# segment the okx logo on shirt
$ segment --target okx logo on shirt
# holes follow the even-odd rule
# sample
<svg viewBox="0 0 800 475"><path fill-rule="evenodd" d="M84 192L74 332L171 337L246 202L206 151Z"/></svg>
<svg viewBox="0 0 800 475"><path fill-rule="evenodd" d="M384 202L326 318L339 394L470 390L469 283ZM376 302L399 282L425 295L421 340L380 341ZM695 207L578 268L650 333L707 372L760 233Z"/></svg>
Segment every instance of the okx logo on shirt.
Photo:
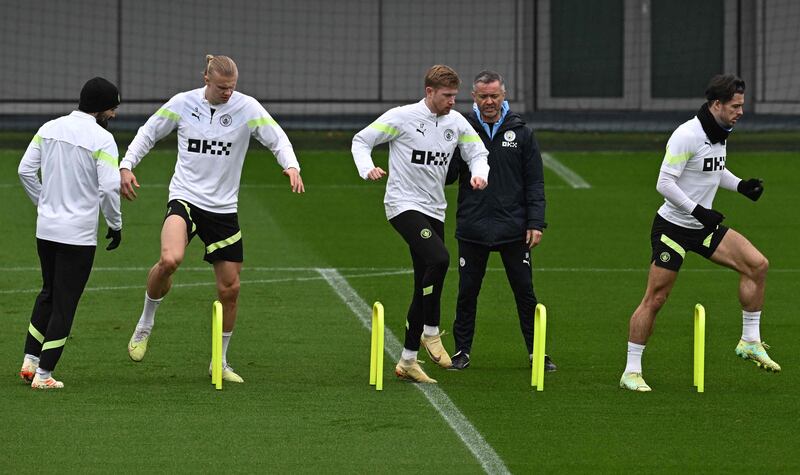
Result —
<svg viewBox="0 0 800 475"><path fill-rule="evenodd" d="M193 139L189 138L188 143L187 152L215 155L222 155L229 156L231 152L232 142L222 142L224 141Z"/></svg>
<svg viewBox="0 0 800 475"><path fill-rule="evenodd" d="M418 165L447 166L449 160L450 154L445 152L436 152L416 150L412 150L411 162Z"/></svg>
<svg viewBox="0 0 800 475"><path fill-rule="evenodd" d="M708 157L703 159L703 171L717 171L726 169L726 159L725 155L720 157Z"/></svg>

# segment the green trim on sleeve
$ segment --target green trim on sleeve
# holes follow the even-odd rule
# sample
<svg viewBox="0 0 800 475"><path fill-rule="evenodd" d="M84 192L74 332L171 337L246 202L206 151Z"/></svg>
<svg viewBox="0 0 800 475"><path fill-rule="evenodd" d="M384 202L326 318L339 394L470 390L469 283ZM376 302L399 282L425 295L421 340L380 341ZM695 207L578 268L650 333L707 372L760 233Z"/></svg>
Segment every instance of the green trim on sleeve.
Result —
<svg viewBox="0 0 800 475"><path fill-rule="evenodd" d="M59 340L51 341L46 342L42 347L42 351L46 351L46 350L58 348L65 345L67 339L66 337Z"/></svg>
<svg viewBox="0 0 800 475"><path fill-rule="evenodd" d="M175 122L179 122L180 118L180 115L165 108L161 108L153 115L155 115L163 117L169 120L171 120Z"/></svg>
<svg viewBox="0 0 800 475"><path fill-rule="evenodd" d="M246 125L250 128L255 128L261 126L276 126L279 124L275 120L270 117L260 117L260 118L248 120Z"/></svg>
<svg viewBox="0 0 800 475"><path fill-rule="evenodd" d="M31 323L28 330L31 336L33 336L39 343L43 343L45 339L44 335L39 332L33 325L32 323Z"/></svg>
<svg viewBox="0 0 800 475"><path fill-rule="evenodd" d="M240 240L242 236L240 231L235 234L227 239L216 242L206 247L206 253L210 254L215 251L233 244Z"/></svg>
<svg viewBox="0 0 800 475"><path fill-rule="evenodd" d="M685 249L676 242L665 235L663 233L660 238L660 241L665 244L679 254L684 259L686 254Z"/></svg>
<svg viewBox="0 0 800 475"><path fill-rule="evenodd" d="M480 137L476 134L464 134L466 135L461 135L459 138L459 143L470 143L481 142L481 141Z"/></svg>
<svg viewBox="0 0 800 475"><path fill-rule="evenodd" d="M105 162L115 168L119 167L118 161L118 157L116 157L102 150L96 150L92 155L93 158L100 161Z"/></svg>
<svg viewBox="0 0 800 475"><path fill-rule="evenodd" d="M32 143L34 143L38 145L40 145L42 141L42 137L39 135L37 134L33 136Z"/></svg>
<svg viewBox="0 0 800 475"><path fill-rule="evenodd" d="M380 122L375 122L371 124L370 123L369 127L377 130L387 135L394 136L399 136L399 130L387 124L379 123Z"/></svg>
<svg viewBox="0 0 800 475"><path fill-rule="evenodd" d="M687 152L678 154L674 154L674 155L670 153L669 148L667 148L664 159L665 162L670 165L675 165L687 161L692 157L693 153L691 152Z"/></svg>

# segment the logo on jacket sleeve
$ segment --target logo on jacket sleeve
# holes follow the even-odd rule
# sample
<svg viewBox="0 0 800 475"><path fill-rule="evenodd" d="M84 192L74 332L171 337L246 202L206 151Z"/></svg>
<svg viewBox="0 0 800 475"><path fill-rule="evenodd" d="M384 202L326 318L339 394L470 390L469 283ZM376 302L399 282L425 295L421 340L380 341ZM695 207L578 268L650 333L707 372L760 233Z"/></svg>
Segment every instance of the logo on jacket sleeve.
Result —
<svg viewBox="0 0 800 475"><path fill-rule="evenodd" d="M516 135L513 130L509 130L504 133L502 147L517 148L518 145L516 141L515 143Z"/></svg>

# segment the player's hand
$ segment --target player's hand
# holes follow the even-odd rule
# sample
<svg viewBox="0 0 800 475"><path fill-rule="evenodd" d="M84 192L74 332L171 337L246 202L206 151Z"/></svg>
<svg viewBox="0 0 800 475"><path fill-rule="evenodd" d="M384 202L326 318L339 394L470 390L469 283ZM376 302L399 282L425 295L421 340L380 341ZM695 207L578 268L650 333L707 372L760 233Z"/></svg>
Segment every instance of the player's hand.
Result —
<svg viewBox="0 0 800 475"><path fill-rule="evenodd" d="M481 190L485 189L488 184L486 180L482 178L477 176L473 176L470 181L473 190Z"/></svg>
<svg viewBox="0 0 800 475"><path fill-rule="evenodd" d="M698 204L690 214L697 219L706 228L716 228L725 218L723 214L715 210L706 208Z"/></svg>
<svg viewBox="0 0 800 475"><path fill-rule="evenodd" d="M751 178L747 180L741 180L737 187L737 191L747 197L753 201L757 201L763 193L764 189L762 180L758 178Z"/></svg>
<svg viewBox="0 0 800 475"><path fill-rule="evenodd" d="M543 234L541 230L533 229L528 229L526 232L526 244L528 245L529 249L538 245L540 242Z"/></svg>
<svg viewBox="0 0 800 475"><path fill-rule="evenodd" d="M120 169L121 183L120 191L122 196L128 200L133 201L137 196L134 187L139 188L140 186L135 176L131 170L124 168Z"/></svg>
<svg viewBox="0 0 800 475"><path fill-rule="evenodd" d="M368 172L367 177L370 180L375 181L379 180L387 174L383 169L379 167L374 168Z"/></svg>
<svg viewBox="0 0 800 475"><path fill-rule="evenodd" d="M302 193L305 191L303 182L300 173L297 169L292 167L287 169L283 170L283 174L289 177L292 192L298 193Z"/></svg>
<svg viewBox="0 0 800 475"><path fill-rule="evenodd" d="M105 249L109 251L116 249L120 245L122 237L121 233L121 229L117 230L112 229L108 227L108 231L105 237L107 239L111 239L111 241Z"/></svg>

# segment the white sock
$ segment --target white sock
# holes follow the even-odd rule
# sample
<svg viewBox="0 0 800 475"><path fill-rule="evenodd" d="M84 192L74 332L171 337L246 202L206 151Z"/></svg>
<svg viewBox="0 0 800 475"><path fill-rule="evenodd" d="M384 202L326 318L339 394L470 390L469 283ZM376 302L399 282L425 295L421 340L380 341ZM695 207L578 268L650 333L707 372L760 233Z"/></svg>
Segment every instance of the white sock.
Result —
<svg viewBox="0 0 800 475"><path fill-rule="evenodd" d="M40 379L46 380L50 378L51 376L51 371L45 370L40 367L39 366L36 370L36 374L40 377Z"/></svg>
<svg viewBox="0 0 800 475"><path fill-rule="evenodd" d="M742 313L743 322L741 339L746 342L761 341L760 334L760 321L761 311L752 312L744 311Z"/></svg>
<svg viewBox="0 0 800 475"><path fill-rule="evenodd" d="M440 331L438 326L434 326L424 325L423 334L428 337L435 336L439 335Z"/></svg>
<svg viewBox="0 0 800 475"><path fill-rule="evenodd" d="M641 345L630 342L628 342L627 357L627 364L624 373L642 373L642 368L641 361L643 352L645 348L645 345Z"/></svg>
<svg viewBox="0 0 800 475"><path fill-rule="evenodd" d="M416 361L418 351L414 351L403 348L401 356L402 359Z"/></svg>
<svg viewBox="0 0 800 475"><path fill-rule="evenodd" d="M27 354L25 354L24 359L27 360L28 360L37 365L39 364L40 358L33 355Z"/></svg>
<svg viewBox="0 0 800 475"><path fill-rule="evenodd" d="M148 330L153 329L155 314L158 307L163 300L163 296L161 299L151 299L146 291L145 296L143 310L136 328L142 330Z"/></svg>
<svg viewBox="0 0 800 475"><path fill-rule="evenodd" d="M222 332L222 362L223 368L227 367L227 351L230 340L232 335L232 331L230 332Z"/></svg>

